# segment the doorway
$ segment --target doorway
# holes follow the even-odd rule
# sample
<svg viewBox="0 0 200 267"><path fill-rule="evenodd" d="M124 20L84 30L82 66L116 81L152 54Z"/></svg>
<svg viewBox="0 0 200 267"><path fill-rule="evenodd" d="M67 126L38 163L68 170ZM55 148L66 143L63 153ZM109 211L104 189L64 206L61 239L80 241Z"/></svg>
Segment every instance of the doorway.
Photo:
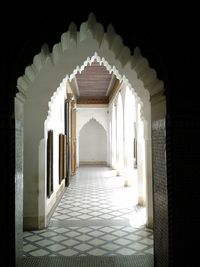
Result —
<svg viewBox="0 0 200 267"><path fill-rule="evenodd" d="M132 68L130 64L128 64L129 58L129 53L128 49L123 58L116 59L113 53L106 45L108 41L106 38L102 44L99 50L98 43L95 39L91 38L90 34L86 34L84 39L80 43L80 47L71 46L68 51L65 45L63 48L63 54L67 57L68 67L67 69L73 73L72 78L80 68L75 66L80 66L80 63L83 59L97 51L94 55L94 57L106 65L108 69L112 69L116 76L120 81L123 80L133 88L141 105L141 114L140 114L144 121L144 133L145 145L144 149L145 153L145 159L146 171L149 178L147 183L152 190L152 180L151 172L152 168L151 157L151 123L152 119L158 120L165 117L165 100L164 96L162 97L163 84L159 81L157 79L150 69L146 68L146 62L137 49L135 52L135 68ZM61 87L64 88L69 77L65 77L63 69L55 78L53 83L49 88L49 82L46 83L44 90L46 93L45 99L47 100L46 105L42 105L39 113L35 135L32 144L35 148L30 150L35 154L34 171L38 172L37 158L38 152L37 148L40 143L40 151L45 151L45 138L43 138L44 122L46 118L47 106L51 106L51 102L56 98L51 96L59 81L64 77ZM23 111L24 105L23 101L20 102L20 97L23 97L22 93L25 87L32 87L32 91L27 92L27 100L25 105L30 107L30 117L33 112L31 110L32 106L39 95L40 86L38 86L44 77L40 76L35 79L35 85L24 83L23 77L18 79L18 87L20 92L17 96L16 101L16 118L22 121L24 115ZM40 206L38 200L40 199L44 199L45 194L43 190L42 195L38 196L36 203L32 199L31 204L36 205L34 217L31 220L38 224L38 214L45 217L45 207ZM64 64L63 60L58 53L52 58L58 67ZM47 58L46 68L43 73L50 73L55 71L52 68L51 63ZM149 71L148 75L144 75L146 78L139 80L138 75L141 70L147 73ZM42 186L45 188L42 172L35 177L39 177L39 186L43 180ZM159 101L149 104L150 97L155 100L159 94ZM25 131L25 135L31 133L33 129L30 127L26 128L28 132ZM149 224L153 222L152 212L148 217ZM75 53L76 48L83 52L82 55ZM152 210L152 205L149 205L147 209ZM152 191L147 197L152 198ZM56 92L58 93L61 91L59 86ZM73 55L73 60L70 60L70 55ZM34 100L31 105L30 99ZM41 222L45 225L45 220ZM32 191L30 196L34 195ZM20 114L19 109L23 112ZM40 56L38 56L38 60L40 60ZM125 72L127 76L123 76ZM51 100L48 104L48 102L51 97ZM140 68L137 67L139 63ZM87 61L90 61L90 57ZM37 90L35 87L37 84ZM109 61L111 65L108 64Z"/></svg>

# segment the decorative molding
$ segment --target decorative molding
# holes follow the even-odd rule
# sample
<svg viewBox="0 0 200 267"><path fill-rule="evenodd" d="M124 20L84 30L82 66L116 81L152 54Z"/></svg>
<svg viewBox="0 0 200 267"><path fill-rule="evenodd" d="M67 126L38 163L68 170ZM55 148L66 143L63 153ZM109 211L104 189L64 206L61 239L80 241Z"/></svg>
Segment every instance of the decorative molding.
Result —
<svg viewBox="0 0 200 267"><path fill-rule="evenodd" d="M91 123L89 122L93 120L96 121L102 128L103 126L104 131L105 130L107 136L107 130L103 124L98 120L99 119L94 116L92 116L92 117L88 119L79 127L78 132L78 137L76 138L80 138L79 137L80 132L86 124Z"/></svg>

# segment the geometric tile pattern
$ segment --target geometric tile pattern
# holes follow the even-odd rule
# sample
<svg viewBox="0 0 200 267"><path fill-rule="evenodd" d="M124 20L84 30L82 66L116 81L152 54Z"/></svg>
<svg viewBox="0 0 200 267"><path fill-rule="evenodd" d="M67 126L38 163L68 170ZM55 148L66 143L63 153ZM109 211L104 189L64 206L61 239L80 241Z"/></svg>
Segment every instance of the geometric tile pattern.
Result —
<svg viewBox="0 0 200 267"><path fill-rule="evenodd" d="M136 228L124 226L111 226L107 227L103 226L74 227L63 228L50 226L45 230L26 232L24 236L24 255L29 256L42 256L46 255L53 256L88 256L86 255L99 256L124 255L134 255L153 254L153 238L152 231L144 228L145 227Z"/></svg>
<svg viewBox="0 0 200 267"><path fill-rule="evenodd" d="M116 176L116 172L106 167L97 167L93 166L91 167L82 167L77 170L77 175L73 177L70 186L66 191L55 212L52 217L52 220L68 220L72 221L77 220L119 220L130 219L134 220L134 215L137 222L138 220L138 212L141 212L139 225L144 224L145 222L145 209L142 209L136 205L133 205L134 193L134 188L128 187L124 187L124 182L122 177Z"/></svg>
<svg viewBox="0 0 200 267"><path fill-rule="evenodd" d="M55 212L47 229L35 231L24 232L24 247L23 245L24 256L115 256L142 255L153 254L153 231L145 228L145 209L133 204L133 193L132 188L123 187L123 178L115 175L113 171L106 167L93 167L82 167L78 169L77 175L72 178L70 185L65 192Z"/></svg>

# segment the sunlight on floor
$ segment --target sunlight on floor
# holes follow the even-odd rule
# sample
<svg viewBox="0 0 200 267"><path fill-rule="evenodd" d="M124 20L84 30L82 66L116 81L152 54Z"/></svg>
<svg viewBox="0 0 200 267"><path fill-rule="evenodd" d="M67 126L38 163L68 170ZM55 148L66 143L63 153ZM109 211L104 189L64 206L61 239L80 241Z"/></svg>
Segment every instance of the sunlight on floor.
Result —
<svg viewBox="0 0 200 267"><path fill-rule="evenodd" d="M124 187L124 178L121 176L116 176L116 170L109 170L105 172L105 177L111 178L106 181L106 186L111 188L115 188L115 191L113 191L112 198L112 204L120 208L125 208L129 206L135 207L137 210L137 212L133 212L130 214L125 216L129 221L131 226L134 227L138 227L142 226L146 224L146 208L137 206L138 202L137 182L136 179L132 181L131 186L127 187Z"/></svg>
<svg viewBox="0 0 200 267"><path fill-rule="evenodd" d="M145 222L146 208L137 205L134 186L124 187L124 179L120 176L116 176L116 172L104 166L94 166L90 167L83 166L77 172L71 181L70 185L65 192L51 219L50 223L46 229L35 231L24 232L24 241L23 252L25 257L56 256L74 257L85 256L118 256L153 255L153 231L146 229Z"/></svg>
<svg viewBox="0 0 200 267"><path fill-rule="evenodd" d="M129 217L128 215L129 219L129 222L132 227L138 227L142 226L146 224L146 208L143 207L138 213L132 213Z"/></svg>

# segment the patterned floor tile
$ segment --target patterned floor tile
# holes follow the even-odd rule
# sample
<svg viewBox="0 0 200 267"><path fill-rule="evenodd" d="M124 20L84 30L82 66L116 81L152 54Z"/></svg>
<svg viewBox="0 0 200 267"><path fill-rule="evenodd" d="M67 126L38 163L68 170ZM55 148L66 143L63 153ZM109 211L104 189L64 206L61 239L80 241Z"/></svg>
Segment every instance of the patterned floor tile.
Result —
<svg viewBox="0 0 200 267"><path fill-rule="evenodd" d="M137 253L133 250L128 248L124 248L117 250L118 253L122 255L131 255Z"/></svg>
<svg viewBox="0 0 200 267"><path fill-rule="evenodd" d="M120 246L113 243L109 243L107 244L102 246L102 248L110 251L113 251L120 248Z"/></svg>
<svg viewBox="0 0 200 267"><path fill-rule="evenodd" d="M37 249L37 247L31 244L28 244L24 246L23 247L24 252L29 252L33 250Z"/></svg>
<svg viewBox="0 0 200 267"><path fill-rule="evenodd" d="M37 235L34 235L26 237L27 242L28 241L32 241L31 242L37 241L42 239L43 238Z"/></svg>
<svg viewBox="0 0 200 267"><path fill-rule="evenodd" d="M36 250L32 252L30 252L30 255L37 257L38 256L45 256L49 254L49 252L47 252L47 251L43 249L38 249L40 250Z"/></svg>
<svg viewBox="0 0 200 267"><path fill-rule="evenodd" d="M59 236L55 236L50 239L53 241L59 242L62 241L66 239L64 236L58 235Z"/></svg>
<svg viewBox="0 0 200 267"><path fill-rule="evenodd" d="M67 239L69 240L66 240L60 243L63 245L68 246L66 247L71 247L75 245L80 244L80 242L76 240L71 239Z"/></svg>
<svg viewBox="0 0 200 267"><path fill-rule="evenodd" d="M131 245L130 243L128 247L137 251L141 251L146 248L147 248L147 246L143 244L137 243L132 243Z"/></svg>
<svg viewBox="0 0 200 267"><path fill-rule="evenodd" d="M65 248L65 246L57 244L53 244L53 245L46 247L50 250L56 252L60 250Z"/></svg>
<svg viewBox="0 0 200 267"><path fill-rule="evenodd" d="M59 252L59 254L60 254L64 256L72 256L76 254L78 254L78 252L72 249L66 249L64 250Z"/></svg>
<svg viewBox="0 0 200 267"><path fill-rule="evenodd" d="M93 166L89 168L85 166L78 169L77 175L72 177L70 186L67 188L62 198L51 219L51 221L47 229L36 231L24 232L24 256L85 256L90 255L95 256L127 255L141 254L139 255L149 254L153 254L153 231L145 228L145 208L133 204L133 192L131 188L125 188L123 185L123 178L119 176L114 176L117 174L107 167ZM138 226L132 227L132 223L136 218L140 218Z"/></svg>
<svg viewBox="0 0 200 267"><path fill-rule="evenodd" d="M49 245L54 244L54 241L50 240L43 239L43 240L36 242L36 245L43 246L45 247Z"/></svg>
<svg viewBox="0 0 200 267"><path fill-rule="evenodd" d="M107 252L107 251L100 249L96 248L98 249L93 249L87 253L91 254L89 255L97 256L101 256L106 254Z"/></svg>
<svg viewBox="0 0 200 267"><path fill-rule="evenodd" d="M105 239L104 241L100 239L94 238L96 239L93 239L87 242L90 244L94 246L98 246L106 243Z"/></svg>

